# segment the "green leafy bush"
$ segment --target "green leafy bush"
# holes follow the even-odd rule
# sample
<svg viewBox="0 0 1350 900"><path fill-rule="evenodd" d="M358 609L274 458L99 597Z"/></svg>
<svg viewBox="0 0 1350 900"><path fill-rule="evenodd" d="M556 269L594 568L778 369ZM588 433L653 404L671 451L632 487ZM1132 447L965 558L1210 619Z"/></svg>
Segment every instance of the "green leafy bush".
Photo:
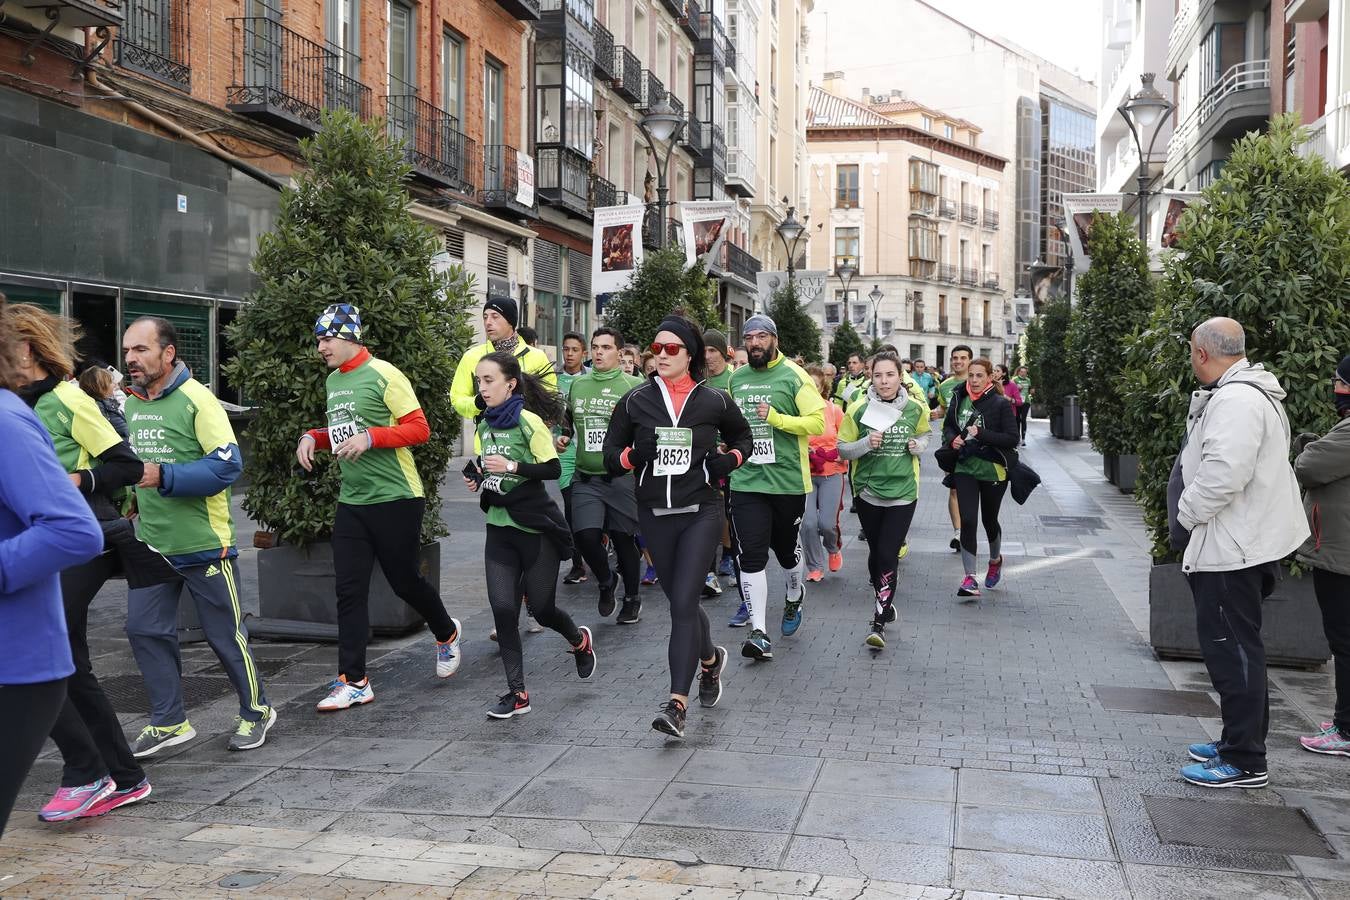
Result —
<svg viewBox="0 0 1350 900"><path fill-rule="evenodd" d="M442 534L439 491L461 423L448 398L455 365L473 337L466 311L471 298L472 280L457 267L440 275L430 265L440 246L435 231L413 219L403 181L411 172L399 145L391 145L381 122L362 122L344 110L325 114L322 130L300 143L304 164L294 187L283 190L276 229L262 237L252 266L261 283L226 334L236 354L225 370L257 411L250 428L253 449L244 462L249 485L243 504L247 513L287 543L302 545L330 537L340 481L331 454L319 453L313 474L302 473L294 459L295 444L304 430L326 423L326 368L314 349L313 323L326 306L340 302L354 303L361 311L365 343L374 354L400 368L410 380L432 429L430 441L412 450L428 498L423 538Z"/></svg>
<svg viewBox="0 0 1350 900"><path fill-rule="evenodd" d="M686 268L683 249L677 247L647 252L628 287L607 303L604 309L604 323L621 331L626 342L645 347L651 343L663 318L678 309L705 329L723 328L717 304L717 286L699 264Z"/></svg>
<svg viewBox="0 0 1350 900"><path fill-rule="evenodd" d="M808 362L818 362L822 360L820 328L802 306L795 281L778 289L772 295L766 312L776 325L780 351L788 357L800 356Z"/></svg>
<svg viewBox="0 0 1350 900"><path fill-rule="evenodd" d="M1046 405L1048 415L1054 416L1061 412L1065 396L1076 393L1076 380L1068 356L1067 338L1071 317L1068 298L1059 297L1049 300L1029 325L1026 333L1027 363L1035 391L1035 403Z"/></svg>
<svg viewBox="0 0 1350 900"><path fill-rule="evenodd" d="M829 361L835 365L838 370L842 371L847 363L849 356L855 353L866 354L866 349L862 340L847 318L835 330L830 346L828 357Z"/></svg>
<svg viewBox="0 0 1350 900"><path fill-rule="evenodd" d="M1147 251L1135 234L1135 221L1125 215L1099 214L1095 216L1090 242L1091 268L1077 281L1072 319L1068 335L1068 359L1074 371L1080 402L1087 419L1092 446L1103 455L1122 455L1135 453L1125 421L1123 376L1126 368L1124 348L1145 324L1156 303L1155 287L1150 275Z"/></svg>
<svg viewBox="0 0 1350 900"><path fill-rule="evenodd" d="M1154 539L1154 556L1167 558L1166 483L1181 440L1193 381L1187 340L1193 327L1211 316L1228 316L1244 324L1248 357L1273 371L1289 395L1284 403L1294 432L1324 432L1334 421L1328 374L1350 347L1350 189L1345 180L1318 157L1300 158L1294 146L1306 136L1290 116L1273 119L1266 135L1249 134L1236 145L1218 180L1204 191L1204 205L1187 212L1180 223L1176 251L1165 260L1159 305L1129 352L1126 386L1127 429L1141 459L1136 495Z"/></svg>

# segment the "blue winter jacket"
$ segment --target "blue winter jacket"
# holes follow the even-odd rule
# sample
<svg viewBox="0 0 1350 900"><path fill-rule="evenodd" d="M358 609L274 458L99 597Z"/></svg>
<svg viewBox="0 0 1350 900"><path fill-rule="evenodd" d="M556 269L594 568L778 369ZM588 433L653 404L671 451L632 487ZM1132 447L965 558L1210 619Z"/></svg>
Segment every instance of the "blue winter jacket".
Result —
<svg viewBox="0 0 1350 900"><path fill-rule="evenodd" d="M0 686L41 683L68 677L74 670L63 610L59 574L64 569L87 561L102 552L104 535L90 508L59 463L47 431L26 404L10 390L0 389L0 435L5 435L0 457Z"/></svg>

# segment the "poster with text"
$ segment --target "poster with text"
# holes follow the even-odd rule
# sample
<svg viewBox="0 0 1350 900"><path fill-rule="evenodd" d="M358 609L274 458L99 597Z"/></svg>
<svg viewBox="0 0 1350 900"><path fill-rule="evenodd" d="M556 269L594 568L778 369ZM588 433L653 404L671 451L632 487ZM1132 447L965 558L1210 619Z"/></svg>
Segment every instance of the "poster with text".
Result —
<svg viewBox="0 0 1350 900"><path fill-rule="evenodd" d="M1167 250L1173 250L1181 233L1179 229L1183 214L1201 201L1202 193L1165 191L1152 200L1150 238L1150 249L1155 259L1160 258L1161 252Z"/></svg>
<svg viewBox="0 0 1350 900"><path fill-rule="evenodd" d="M517 174L517 184L516 201L523 206L533 209L535 202L535 170L533 157L524 153L517 153L516 162Z"/></svg>
<svg viewBox="0 0 1350 900"><path fill-rule="evenodd" d="M643 258L641 231L645 209L641 204L595 208L592 253L592 293L599 294L621 291L626 288Z"/></svg>
<svg viewBox="0 0 1350 900"><path fill-rule="evenodd" d="M1080 272L1086 271L1091 265L1088 249L1094 214L1099 213L1120 213L1123 207L1123 196L1119 194L1067 193L1063 197L1067 232L1073 255L1073 269Z"/></svg>
<svg viewBox="0 0 1350 900"><path fill-rule="evenodd" d="M679 203L679 208L687 266L693 266L697 261L706 272L719 251L730 227L731 217L735 209L735 203L728 201L696 201Z"/></svg>
<svg viewBox="0 0 1350 900"><path fill-rule="evenodd" d="M811 270L799 270L794 272L794 283L799 301L809 311L820 313L823 309L814 308L813 304L819 304L825 300L826 286L830 276L828 272ZM757 290L756 307L757 311L766 311L772 301L773 295L788 284L788 275L786 271L762 271L756 274L756 284Z"/></svg>

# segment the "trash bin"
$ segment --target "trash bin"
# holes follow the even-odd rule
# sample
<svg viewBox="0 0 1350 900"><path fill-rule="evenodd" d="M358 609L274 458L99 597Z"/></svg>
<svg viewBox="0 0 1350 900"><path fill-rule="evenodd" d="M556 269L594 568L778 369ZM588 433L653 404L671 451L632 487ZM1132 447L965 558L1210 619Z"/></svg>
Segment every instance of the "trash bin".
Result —
<svg viewBox="0 0 1350 900"><path fill-rule="evenodd" d="M1064 399L1062 418L1059 437L1068 440L1078 440L1082 438L1083 432L1083 414L1076 395L1066 395Z"/></svg>

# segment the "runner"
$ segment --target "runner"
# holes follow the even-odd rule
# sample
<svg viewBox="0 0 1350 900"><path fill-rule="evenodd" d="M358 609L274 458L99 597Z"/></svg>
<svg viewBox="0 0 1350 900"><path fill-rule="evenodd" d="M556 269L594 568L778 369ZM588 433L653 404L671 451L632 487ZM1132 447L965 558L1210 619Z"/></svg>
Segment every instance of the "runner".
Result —
<svg viewBox="0 0 1350 900"><path fill-rule="evenodd" d="M542 351L526 343L517 332L518 308L515 300L507 296L490 295L485 303L482 319L487 341L468 349L457 366L451 388L451 403L461 417L477 420L482 409L481 398L474 381L477 362L491 352L509 352L516 356L524 370L543 381L546 387L557 389L557 379L552 363Z"/></svg>
<svg viewBox="0 0 1350 900"><path fill-rule="evenodd" d="M114 709L93 672L87 632L88 608L101 587L120 570L131 583L144 584L176 579L176 573L161 562L158 579L140 570L134 554L120 555L117 548L134 542L133 528L115 506L144 473L142 463L101 412L94 400L69 379L74 369L76 334L69 321L27 304L6 306L2 325L24 349L18 371L27 384L19 393L46 428L63 469L84 497L105 535L105 553L61 571L61 591L70 649L76 669L67 682L66 700L50 733L61 752L64 765L60 787L39 812L40 820L51 822L101 815L149 796L152 786L134 758ZM90 369L102 373L110 388L113 380L102 369ZM144 556L150 556L150 550L139 544Z"/></svg>
<svg viewBox="0 0 1350 900"><path fill-rule="evenodd" d="M603 326L593 332L591 341L592 371L573 380L566 398L561 436L557 440L558 448L576 447L576 474L572 489L574 542L596 576L599 590L598 613L606 619L615 613L615 597L621 577L624 589L622 605L616 621L620 624L637 624L641 615L640 583L641 559L634 537L639 530L633 479L626 474L612 475L606 470L603 453L605 437L615 406L628 391L644 382L641 378L624 374L621 360L622 336L616 329ZM612 571L602 538L607 534L618 561L618 572Z"/></svg>
<svg viewBox="0 0 1350 900"><path fill-rule="evenodd" d="M866 369L867 363L862 353L851 353L847 359L845 371L835 387L835 398L839 400L845 409L854 395L865 390L869 382L868 374Z"/></svg>
<svg viewBox="0 0 1350 900"><path fill-rule="evenodd" d="M770 317L758 313L745 322L744 335L750 365L733 373L731 394L752 427L754 442L750 460L731 477L731 515L740 569L741 607L730 623L735 628L750 622L753 630L742 646L742 655L754 659L772 659L772 646L766 632L767 577L765 573L770 549L786 572L785 607L781 627L784 636L792 636L800 626L805 595L799 534L807 494L812 491L809 466L809 436L825 430L824 403L811 377L779 352L776 325Z"/></svg>
<svg viewBox="0 0 1350 900"><path fill-rule="evenodd" d="M960 545L965 577L958 591L960 597L980 597L980 592L976 581L977 517L982 517L989 545L990 559L985 581L985 588L993 588L1000 582L1003 560L1001 549L1001 527L998 520L1000 507L1008 486L1007 472L1016 462L1017 428L1011 405L1000 393L1000 387L993 378L993 366L986 358L970 361L966 380L952 392L943 430L944 444L961 452L952 476L954 493L958 496L961 521Z"/></svg>
<svg viewBox="0 0 1350 900"><path fill-rule="evenodd" d="M1027 401L1021 391L1020 386L1014 379L1010 378L1007 366L1000 364L994 364L994 379L998 384L1004 395L1012 405L1015 417L1019 425L1023 420L1023 411L1027 406Z"/></svg>
<svg viewBox="0 0 1350 900"><path fill-rule="evenodd" d="M936 420L946 418L953 393L965 381L967 368L973 356L973 350L967 345L962 344L954 347L948 356L952 374L938 384L936 391L938 403L932 410L930 418ZM952 550L960 551L962 543L961 538L962 520L955 487L950 487L948 501L949 517L955 534L949 544Z"/></svg>
<svg viewBox="0 0 1350 900"><path fill-rule="evenodd" d="M1032 382L1029 376L1029 369L1025 366L1018 366L1012 380L1018 385L1023 401L1017 412L1021 446L1026 447L1026 432L1032 398Z"/></svg>
<svg viewBox="0 0 1350 900"><path fill-rule="evenodd" d="M326 380L328 426L307 431L298 441L295 453L301 468L310 473L317 450L329 450L338 462L342 482L333 526L332 541L338 624L338 675L316 708L323 713L373 702L374 694L366 672L366 654L369 637L369 584L376 560L395 594L419 614L436 637L436 676L448 678L460 667L461 628L448 614L436 588L421 575L419 555L425 498L410 448L430 439L430 427L406 376L391 364L372 355L362 342L362 320L358 307L344 303L328 306L313 326L319 355L331 371Z"/></svg>
<svg viewBox="0 0 1350 900"><path fill-rule="evenodd" d="M812 365L807 368L825 402L825 431L809 439L809 455L813 490L806 503L806 513L800 530L808 582L821 582L827 565L830 572L838 572L842 566L840 517L847 462L841 460L838 447L839 428L844 416L842 408L830 398L832 385L829 377L822 368Z"/></svg>
<svg viewBox="0 0 1350 900"><path fill-rule="evenodd" d="M924 359L913 359L911 380L918 385L930 407L936 402L936 394L937 380L932 372L928 370Z"/></svg>
<svg viewBox="0 0 1350 900"><path fill-rule="evenodd" d="M919 457L927 446L930 429L927 405L902 389L902 372L897 355L883 352L872 359L873 383L862 401L855 404L844 417L839 434L839 455L852 461L850 476L859 517L867 536L869 577L875 596L875 610L865 644L877 651L885 647L884 626L897 618L894 603L898 551L904 545L917 503L919 479Z"/></svg>
<svg viewBox="0 0 1350 900"><path fill-rule="evenodd" d="M527 596L534 619L566 637L580 678L589 679L597 666L590 629L578 626L555 602L558 561L571 555L571 538L563 515L544 488L543 481L556 479L561 471L549 423L562 421L562 399L536 378L522 371L519 360L511 353L495 352L481 358L474 373L485 410L476 430L484 455L465 466L464 481L468 490L480 493L480 504L486 512L485 565L486 585L509 689L486 713L490 718L505 719L528 713L532 709L524 678L523 650L518 627L522 595Z"/></svg>
<svg viewBox="0 0 1350 900"><path fill-rule="evenodd" d="M25 779L64 703L67 679L75 671L63 616L58 572L86 562L100 552L104 542L99 524L57 459L52 442L35 414L14 393L29 381L18 371L32 351L16 340L10 328L0 328L0 434L4 434L4 452L0 454L0 624L0 714L5 724L5 737L0 742L0 835L4 830ZM5 297L0 293L0 318L5 314Z"/></svg>
<svg viewBox="0 0 1350 900"><path fill-rule="evenodd" d="M559 394L566 397L572 381L590 370L585 366L586 344L584 336L575 332L569 332L564 335L562 343L562 366L557 375ZM564 502L564 512L570 528L572 524L572 483L574 478L576 446L568 442L559 453L562 473L559 483ZM571 567L562 580L564 584L577 584L587 580L585 565L579 548L574 548Z"/></svg>
<svg viewBox="0 0 1350 900"><path fill-rule="evenodd" d="M744 459L753 444L748 424L730 397L703 382L705 359L703 341L693 322L671 315L661 322L653 347L658 354L658 376L627 394L615 411L605 440L604 459L611 472L638 471L638 506L641 529L649 537L662 587L670 603L672 625L668 653L671 681L670 698L652 723L654 730L683 738L690 685L698 672L700 704L712 708L720 700L727 650L713 645L709 621L699 604L701 569L694 562L711 558L721 537L723 504L715 485Z"/></svg>
<svg viewBox="0 0 1350 900"><path fill-rule="evenodd" d="M237 587L235 534L230 505L230 486L243 470L240 449L223 407L178 358L176 328L167 320L145 316L132 322L123 336L123 351L132 385L125 410L133 449L146 465L135 493L140 538L168 558L183 579L178 583L128 589L126 630L151 703L151 722L131 745L138 759L195 738L184 708L177 620L183 583L193 599L206 640L222 664L238 696L240 712L227 745L232 751L261 747L278 714L268 705L249 645Z"/></svg>

